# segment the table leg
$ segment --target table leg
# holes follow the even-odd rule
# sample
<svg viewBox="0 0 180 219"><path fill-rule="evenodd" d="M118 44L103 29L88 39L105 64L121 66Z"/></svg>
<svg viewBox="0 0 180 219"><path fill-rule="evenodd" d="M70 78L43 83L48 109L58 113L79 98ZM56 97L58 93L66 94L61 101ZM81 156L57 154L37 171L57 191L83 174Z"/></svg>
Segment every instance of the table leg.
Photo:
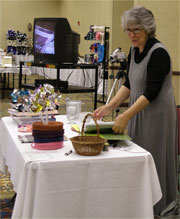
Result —
<svg viewBox="0 0 180 219"><path fill-rule="evenodd" d="M13 74L13 89L14 91L14 86L15 74Z"/></svg>
<svg viewBox="0 0 180 219"><path fill-rule="evenodd" d="M94 111L97 107L97 94L98 80L98 67L96 67L95 72L95 89L94 102Z"/></svg>
<svg viewBox="0 0 180 219"><path fill-rule="evenodd" d="M3 89L2 94L2 98L3 100L5 96L5 92L6 78L6 73L3 73Z"/></svg>
<svg viewBox="0 0 180 219"><path fill-rule="evenodd" d="M8 84L7 88L9 88L9 71L8 74Z"/></svg>

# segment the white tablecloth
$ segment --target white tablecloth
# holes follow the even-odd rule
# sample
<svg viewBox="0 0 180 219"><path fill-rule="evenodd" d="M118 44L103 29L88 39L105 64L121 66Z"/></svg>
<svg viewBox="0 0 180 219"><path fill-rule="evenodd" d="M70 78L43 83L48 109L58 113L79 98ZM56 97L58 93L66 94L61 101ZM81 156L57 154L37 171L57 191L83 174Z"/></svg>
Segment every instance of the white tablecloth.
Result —
<svg viewBox="0 0 180 219"><path fill-rule="evenodd" d="M65 81L67 80L70 84L75 85L87 87L91 87L95 86L95 70L93 69L60 69L60 79ZM31 67L32 72L45 77L48 78L56 79L57 77L57 70L55 69L49 68L35 67Z"/></svg>
<svg viewBox="0 0 180 219"><path fill-rule="evenodd" d="M19 66L13 65L11 66L0 66L0 73L18 73L19 75L20 68L19 70ZM23 66L22 71L22 73L27 75L31 75L31 69L29 67Z"/></svg>
<svg viewBox="0 0 180 219"><path fill-rule="evenodd" d="M97 156L81 156L75 153L70 141L65 141L62 149L51 151L40 151L31 148L31 144L27 143L21 144L17 138L17 127L10 117L5 117L1 119L0 128L1 128L0 145L0 167L2 171L6 164L10 172L13 185L17 195L12 218L153 218L153 205L159 201L162 195L154 162L151 154L135 144L129 141L124 143L124 145L129 144L129 146L124 148L111 149L107 152L103 152ZM70 125L67 124L65 116L58 116L58 120L64 122L65 134L68 138L77 134L70 130ZM63 155L70 150L74 152L68 156Z"/></svg>
<svg viewBox="0 0 180 219"><path fill-rule="evenodd" d="M80 86L90 88L95 86L95 69L60 69L60 79L66 81L71 85ZM55 69L50 68L34 67L32 65L31 69L32 73L36 73L37 74L46 77L44 78L56 79L57 77L57 70ZM98 78L98 94L103 94L103 81L100 75L102 75L102 69L99 69ZM106 79L105 89L105 93L106 95L108 91L108 83Z"/></svg>

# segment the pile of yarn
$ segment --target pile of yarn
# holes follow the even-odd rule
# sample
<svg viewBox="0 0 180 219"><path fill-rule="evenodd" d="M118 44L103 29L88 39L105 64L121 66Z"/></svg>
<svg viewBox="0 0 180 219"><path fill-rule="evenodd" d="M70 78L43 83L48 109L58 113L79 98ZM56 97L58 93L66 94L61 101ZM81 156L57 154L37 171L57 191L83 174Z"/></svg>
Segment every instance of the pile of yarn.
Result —
<svg viewBox="0 0 180 219"><path fill-rule="evenodd" d="M64 138L64 134L63 123L61 122L53 121L49 121L47 124L39 121L32 123L32 134L34 138L34 142L32 143L32 147L36 149L43 150L53 150L58 149L63 147Z"/></svg>

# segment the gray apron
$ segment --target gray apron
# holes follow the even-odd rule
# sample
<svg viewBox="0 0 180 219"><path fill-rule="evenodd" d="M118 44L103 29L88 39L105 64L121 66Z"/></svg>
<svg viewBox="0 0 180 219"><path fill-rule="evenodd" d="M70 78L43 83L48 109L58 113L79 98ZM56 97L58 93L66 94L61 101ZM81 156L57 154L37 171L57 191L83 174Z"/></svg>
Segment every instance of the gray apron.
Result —
<svg viewBox="0 0 180 219"><path fill-rule="evenodd" d="M167 205L177 198L178 191L177 186L177 114L172 85L171 79L172 77L172 71L170 71L165 78L159 94L146 108L137 114L129 121L128 128L128 133L132 138L133 142L134 142L145 149L151 153L154 159L156 166L158 174L163 195L162 199L155 205L154 211L156 214L159 213L166 208ZM129 78L131 90L130 95L130 106L142 95L145 89L146 85L147 69L147 65L150 59L152 52L157 48L162 47L167 51L165 47L160 43L156 43L149 51L148 53L140 63L136 64L134 60L135 51L132 47L131 52L131 60L129 72Z"/></svg>

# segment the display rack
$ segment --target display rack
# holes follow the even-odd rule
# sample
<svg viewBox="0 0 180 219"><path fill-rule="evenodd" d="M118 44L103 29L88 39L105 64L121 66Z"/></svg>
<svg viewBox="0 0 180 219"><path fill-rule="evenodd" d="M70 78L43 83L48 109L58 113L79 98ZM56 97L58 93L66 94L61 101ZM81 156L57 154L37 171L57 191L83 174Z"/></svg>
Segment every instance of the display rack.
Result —
<svg viewBox="0 0 180 219"><path fill-rule="evenodd" d="M109 27L105 27L104 43L104 52L103 67L103 90L102 101L104 104L105 100L105 80L108 80L108 73L109 57Z"/></svg>
<svg viewBox="0 0 180 219"><path fill-rule="evenodd" d="M26 33L21 33L20 31L8 30L6 34L6 39L7 55L23 55L32 54L33 44L33 40L30 38L28 38Z"/></svg>
<svg viewBox="0 0 180 219"><path fill-rule="evenodd" d="M104 46L103 53L103 59L99 62L97 53L99 52L97 51L93 51L94 53L90 59L91 62L97 64L102 64L102 77L103 83L102 100L98 100L98 102L102 102L105 103L105 88L106 84L105 81L108 80L108 71L109 53L109 29L111 28L102 26L91 25L90 28L90 30L84 38L85 40L96 41L94 42L99 42ZM94 54L95 58L93 58L93 56ZM102 54L101 55L102 57Z"/></svg>
<svg viewBox="0 0 180 219"><path fill-rule="evenodd" d="M19 89L21 90L22 88L29 89L35 89L35 83L33 84L22 84L22 70L24 65L27 66L32 67L30 66L49 68L56 69L57 71L57 75L56 80L59 81L60 81L60 70L63 69L94 69L95 71L95 86L92 88L82 87L78 86L68 85L68 87L67 89L60 87L59 86L59 91L62 93L94 93L94 109L98 108L97 107L97 95L98 77L98 65L90 64L42 64L30 62L20 62L19 81Z"/></svg>

